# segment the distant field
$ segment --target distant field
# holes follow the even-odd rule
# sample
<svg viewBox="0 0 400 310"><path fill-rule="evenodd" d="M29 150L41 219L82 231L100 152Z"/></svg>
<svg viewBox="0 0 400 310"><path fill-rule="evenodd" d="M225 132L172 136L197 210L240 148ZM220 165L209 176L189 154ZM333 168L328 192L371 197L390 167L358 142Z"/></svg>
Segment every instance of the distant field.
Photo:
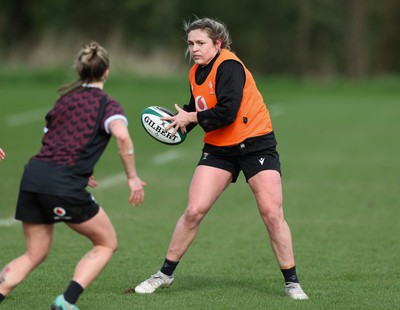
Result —
<svg viewBox="0 0 400 310"><path fill-rule="evenodd" d="M110 216L119 234L119 248L111 262L80 298L78 305L81 309L397 309L400 304L398 280L400 276L399 262L400 192L400 78L389 78L357 82L342 80L331 82L303 82L293 79L258 77L258 85L266 100L271 113L282 161L285 214L292 231L299 276L311 300L304 302L294 302L285 297L282 278L269 245L269 241L250 191L242 176L219 200L203 222L196 240L178 267L173 287L148 296L121 293L156 272L162 263L175 223L185 208L188 186L202 146L202 134L200 128L195 129L183 144L173 147L158 143L149 137L141 127L139 114L148 105L161 105L172 109L174 103L187 103L189 87L185 79L170 80L124 76L111 76L105 90L123 104L130 121L130 130L134 140L139 174L147 183L145 204L133 209L127 202L128 192L119 158L113 140L94 171L100 187L91 191ZM24 251L24 241L20 225L12 222L22 168L40 146L44 116L55 100L57 87L69 80L65 74L31 72L26 74L0 73L0 144L8 156L0 165L1 184L0 189L0 267ZM46 262L30 275L1 305L2 309L47 309L55 296L63 292L72 275L74 264L90 248L90 243L60 224L56 230L53 248Z"/></svg>

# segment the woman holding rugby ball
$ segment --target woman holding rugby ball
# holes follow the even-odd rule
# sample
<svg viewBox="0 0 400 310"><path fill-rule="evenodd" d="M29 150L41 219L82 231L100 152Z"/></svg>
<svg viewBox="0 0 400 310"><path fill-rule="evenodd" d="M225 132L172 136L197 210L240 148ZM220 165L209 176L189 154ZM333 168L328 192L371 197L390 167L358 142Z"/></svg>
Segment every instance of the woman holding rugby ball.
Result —
<svg viewBox="0 0 400 310"><path fill-rule="evenodd" d="M51 306L52 310L69 309L79 309L74 305L84 290L100 273L110 260L117 247L117 237L113 226L105 212L86 189L87 186L97 186L96 182L92 176L94 167L101 156L112 136L116 139L119 155L126 173L130 193L129 202L136 207L144 201L143 181L137 175L132 141L127 126L128 122L122 106L102 90L109 74L109 57L107 51L95 41L82 46L75 64L79 77L77 81L64 86L60 90L61 96L46 116L46 124L40 152L32 157L26 166L21 182L15 218L21 221L26 241L26 252L6 265L0 273L0 302L32 271L44 261L49 252L53 238L55 223L63 222L73 230L89 239L94 246L77 264L71 281L64 293L56 298Z"/></svg>
<svg viewBox="0 0 400 310"><path fill-rule="evenodd" d="M175 131L189 132L195 125L200 125L205 132L203 152L191 182L187 208L178 221L167 251L164 263L159 271L148 279L135 287L135 293L153 293L156 289L170 286L174 280L175 269L197 234L200 223L217 199L230 184L235 182L241 170L254 195L260 214L269 234L272 248L284 277L286 294L291 298L297 300L309 299L301 287L297 277L290 230L283 213L281 177L279 155L276 149L276 142L269 113L250 73L239 58L230 49L231 40L225 25L213 19L203 18L184 25L187 36L188 52L195 63L189 73L191 96L189 103L181 108L175 105L178 112L175 116L163 118L173 121L166 129L173 127Z"/></svg>

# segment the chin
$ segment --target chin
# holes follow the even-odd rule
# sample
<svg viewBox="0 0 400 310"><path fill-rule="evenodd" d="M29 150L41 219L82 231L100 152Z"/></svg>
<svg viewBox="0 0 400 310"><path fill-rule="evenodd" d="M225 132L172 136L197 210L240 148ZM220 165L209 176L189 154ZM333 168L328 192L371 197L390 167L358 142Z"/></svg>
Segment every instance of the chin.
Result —
<svg viewBox="0 0 400 310"><path fill-rule="evenodd" d="M193 59L194 63L198 65L204 65L204 61L200 59Z"/></svg>

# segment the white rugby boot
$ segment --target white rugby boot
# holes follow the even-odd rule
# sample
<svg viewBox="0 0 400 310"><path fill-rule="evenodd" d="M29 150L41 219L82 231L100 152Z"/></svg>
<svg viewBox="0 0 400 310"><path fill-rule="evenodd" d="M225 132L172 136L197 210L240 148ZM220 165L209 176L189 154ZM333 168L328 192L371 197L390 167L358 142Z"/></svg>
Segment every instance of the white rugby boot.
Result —
<svg viewBox="0 0 400 310"><path fill-rule="evenodd" d="M135 287L135 292L141 294L148 294L153 293L156 289L161 288L167 288L171 286L174 280L174 275L169 276L164 274L160 271L157 272L157 273L153 275L148 279L141 283Z"/></svg>
<svg viewBox="0 0 400 310"><path fill-rule="evenodd" d="M296 300L307 300L308 298L308 297L305 293L301 287L299 283L295 283L289 282L290 283L286 283L285 287L286 293L291 299Z"/></svg>

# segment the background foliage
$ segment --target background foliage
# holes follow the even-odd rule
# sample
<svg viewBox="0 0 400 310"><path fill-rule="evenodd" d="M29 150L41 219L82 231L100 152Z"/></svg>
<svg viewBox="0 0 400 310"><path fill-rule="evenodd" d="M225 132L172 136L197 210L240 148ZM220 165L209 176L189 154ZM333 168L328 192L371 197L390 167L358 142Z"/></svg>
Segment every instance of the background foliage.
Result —
<svg viewBox="0 0 400 310"><path fill-rule="evenodd" d="M197 2L182 0L120 0L90 0L86 1L70 0L2 0L0 12L0 54L3 64L17 66L49 67L71 62L71 50L75 52L83 41L95 39L104 44L112 53L116 67L150 73L179 72L184 61L185 37L181 26L184 20L207 16L219 19L227 24L233 38L233 48L251 69L259 73L325 77L348 75L357 79L371 75L399 73L400 69L400 2L395 0L282 0L254 0L240 1L234 4L227 0L204 0Z"/></svg>

